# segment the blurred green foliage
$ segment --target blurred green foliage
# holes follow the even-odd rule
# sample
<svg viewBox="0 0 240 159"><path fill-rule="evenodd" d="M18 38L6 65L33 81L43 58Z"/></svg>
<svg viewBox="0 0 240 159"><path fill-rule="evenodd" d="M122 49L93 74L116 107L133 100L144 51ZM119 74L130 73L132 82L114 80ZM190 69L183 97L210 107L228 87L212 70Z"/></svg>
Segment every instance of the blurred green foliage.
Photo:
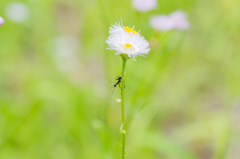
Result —
<svg viewBox="0 0 240 159"><path fill-rule="evenodd" d="M121 72L121 58L114 55L114 51L108 50L105 41L108 35L108 29L110 25L122 19L124 25L131 26L135 25L136 30L141 30L141 34L150 42L151 50L147 58L138 57L136 62L130 59L127 65L126 98L127 128L127 137L126 146L129 159L239 159L240 153L240 70L240 15L240 0L158 0L158 8L145 13L137 13L129 0L20 0L29 7L30 14L26 22L16 23L9 20L4 11L6 6L12 0L0 0L0 14L5 20L5 24L0 27L0 159L116 159L120 157L120 137L119 130L121 123L120 106L114 99L121 97L118 87L112 96L112 87L116 78ZM167 14L180 9L188 13L191 26L188 31L157 32L150 27L149 18L156 14Z"/></svg>

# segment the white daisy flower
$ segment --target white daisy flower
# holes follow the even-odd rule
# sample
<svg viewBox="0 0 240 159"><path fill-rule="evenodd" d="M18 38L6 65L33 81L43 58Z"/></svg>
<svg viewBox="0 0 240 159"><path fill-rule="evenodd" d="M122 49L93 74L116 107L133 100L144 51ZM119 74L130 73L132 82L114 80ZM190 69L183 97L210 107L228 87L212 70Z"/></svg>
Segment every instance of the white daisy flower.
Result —
<svg viewBox="0 0 240 159"><path fill-rule="evenodd" d="M128 27L124 27L122 24L118 23L115 23L117 24L111 26L109 31L110 35L106 41L106 42L110 47L109 49L118 51L117 52L116 55L120 55L119 54L126 57L127 58L132 58L135 60L134 56L141 56L145 57L148 53L150 51L149 44L146 39L142 36L141 36L139 30L138 32L134 30L134 26L133 28Z"/></svg>

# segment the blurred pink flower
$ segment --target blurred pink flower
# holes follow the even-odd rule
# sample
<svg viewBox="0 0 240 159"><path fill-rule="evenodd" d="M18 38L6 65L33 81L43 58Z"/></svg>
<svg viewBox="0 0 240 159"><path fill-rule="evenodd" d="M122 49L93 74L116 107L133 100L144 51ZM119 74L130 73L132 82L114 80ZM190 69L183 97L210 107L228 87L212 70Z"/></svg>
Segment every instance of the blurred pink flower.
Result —
<svg viewBox="0 0 240 159"><path fill-rule="evenodd" d="M161 31L168 31L173 29L177 29L184 30L189 28L190 27L190 23L187 21L187 17L185 13L184 12L179 10L172 13L169 16L165 15L160 15L152 16L151 20L150 21L151 26L155 29Z"/></svg>
<svg viewBox="0 0 240 159"><path fill-rule="evenodd" d="M157 5L157 0L132 0L132 5L133 3L134 8L140 12L145 12L150 10L156 7Z"/></svg>
<svg viewBox="0 0 240 159"><path fill-rule="evenodd" d="M164 15L160 15L158 16L152 16L151 20L150 22L152 27L155 29L162 31L167 31L173 29L174 24L173 22L168 16Z"/></svg>
<svg viewBox="0 0 240 159"><path fill-rule="evenodd" d="M170 19L174 22L174 29L188 29L190 26L190 24L187 20L187 16L183 11L179 10L177 11L176 11L172 13L169 15Z"/></svg>
<svg viewBox="0 0 240 159"><path fill-rule="evenodd" d="M0 26L4 24L4 20L1 16L0 19Z"/></svg>

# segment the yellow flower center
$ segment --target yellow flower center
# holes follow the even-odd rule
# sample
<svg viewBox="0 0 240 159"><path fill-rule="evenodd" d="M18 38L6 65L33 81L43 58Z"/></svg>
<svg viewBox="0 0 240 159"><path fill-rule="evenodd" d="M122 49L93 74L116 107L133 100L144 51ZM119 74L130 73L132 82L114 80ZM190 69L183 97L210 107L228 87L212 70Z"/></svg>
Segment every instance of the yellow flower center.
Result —
<svg viewBox="0 0 240 159"><path fill-rule="evenodd" d="M128 44L123 45L125 46L123 47L127 49L132 47L132 45L127 43Z"/></svg>
<svg viewBox="0 0 240 159"><path fill-rule="evenodd" d="M129 27L124 27L123 30L129 33L138 34L138 32L137 32L131 28Z"/></svg>
<svg viewBox="0 0 240 159"><path fill-rule="evenodd" d="M131 51L134 51L136 49L130 44L127 43L123 45L123 49L126 50L131 49Z"/></svg>

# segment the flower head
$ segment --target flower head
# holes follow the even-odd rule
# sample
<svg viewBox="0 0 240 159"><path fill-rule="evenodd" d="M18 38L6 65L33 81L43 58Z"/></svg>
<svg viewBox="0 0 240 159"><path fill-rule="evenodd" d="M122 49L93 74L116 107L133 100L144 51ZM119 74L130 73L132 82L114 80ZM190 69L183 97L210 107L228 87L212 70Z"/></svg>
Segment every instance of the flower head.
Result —
<svg viewBox="0 0 240 159"><path fill-rule="evenodd" d="M110 26L110 32L109 30L110 35L106 41L106 42L110 47L109 49L115 50L117 51L116 55L121 54L122 56L126 56L128 58L133 58L133 60L135 56L145 56L150 51L149 44L145 39L144 37L140 35L140 33L134 30L134 26L133 28L128 27L124 27L122 24L118 23L117 22L114 26L113 24L111 28Z"/></svg>
<svg viewBox="0 0 240 159"><path fill-rule="evenodd" d="M4 24L4 20L1 16L0 19L0 26Z"/></svg>
<svg viewBox="0 0 240 159"><path fill-rule="evenodd" d="M133 0L132 3L135 9L139 11L140 12L145 12L150 10L156 7L157 5L157 0Z"/></svg>
<svg viewBox="0 0 240 159"><path fill-rule="evenodd" d="M179 10L172 13L169 16L165 15L161 15L153 16L150 21L152 27L155 29L162 31L167 31L175 29L179 29L181 30L188 29L190 25L191 24L187 21L187 17L186 14L182 11Z"/></svg>

